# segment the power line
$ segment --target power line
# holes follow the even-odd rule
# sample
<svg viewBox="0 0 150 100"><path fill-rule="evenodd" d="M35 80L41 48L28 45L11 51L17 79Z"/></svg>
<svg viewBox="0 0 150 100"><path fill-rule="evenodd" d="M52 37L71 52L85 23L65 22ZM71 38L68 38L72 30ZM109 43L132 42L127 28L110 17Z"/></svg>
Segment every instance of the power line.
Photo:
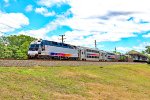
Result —
<svg viewBox="0 0 150 100"><path fill-rule="evenodd" d="M0 33L7 34L5 35L10 35L10 34L0 31Z"/></svg>
<svg viewBox="0 0 150 100"><path fill-rule="evenodd" d="M1 24L6 26L10 28L17 29L19 28L13 27L12 26L2 23L0 23ZM23 31L23 29L33 30L34 29L24 26L21 27ZM11 35L10 33L9 35ZM4 32L3 31L3 33L4 33ZM6 33L5 32L5 34L6 34Z"/></svg>
<svg viewBox="0 0 150 100"><path fill-rule="evenodd" d="M12 28L16 29L16 28L3 23L0 23L1 24L9 27Z"/></svg>
<svg viewBox="0 0 150 100"><path fill-rule="evenodd" d="M5 33L1 31L0 31L1 33Z"/></svg>
<svg viewBox="0 0 150 100"><path fill-rule="evenodd" d="M11 28L17 29L17 28L3 23L0 23L1 24L7 26ZM24 28L28 29L33 30L32 28L29 28L25 26L22 26L22 28ZM34 26L34 28L35 28L35 27Z"/></svg>
<svg viewBox="0 0 150 100"><path fill-rule="evenodd" d="M1 24L7 26L7 27L16 29L16 28L3 23L0 23ZM12 35L5 32L0 31L2 33L8 35Z"/></svg>

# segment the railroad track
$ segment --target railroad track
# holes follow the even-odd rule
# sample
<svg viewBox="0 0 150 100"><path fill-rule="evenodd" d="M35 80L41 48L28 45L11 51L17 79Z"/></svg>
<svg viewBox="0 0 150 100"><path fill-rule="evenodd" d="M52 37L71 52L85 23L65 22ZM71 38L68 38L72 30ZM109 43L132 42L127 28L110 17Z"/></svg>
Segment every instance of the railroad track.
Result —
<svg viewBox="0 0 150 100"><path fill-rule="evenodd" d="M138 64L140 63L130 62L105 62L89 61L74 61L68 60L70 61L66 60L44 60L38 59L26 60L22 60L6 59L0 59L0 67L4 67L2 66L7 67L15 66L18 67L26 67L41 66L105 66L109 65L109 66L117 64Z"/></svg>

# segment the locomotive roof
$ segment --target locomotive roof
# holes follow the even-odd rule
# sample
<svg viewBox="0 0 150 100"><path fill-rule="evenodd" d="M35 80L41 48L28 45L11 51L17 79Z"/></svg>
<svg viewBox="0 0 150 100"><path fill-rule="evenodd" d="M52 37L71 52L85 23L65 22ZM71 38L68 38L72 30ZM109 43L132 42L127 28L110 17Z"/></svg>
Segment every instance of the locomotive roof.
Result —
<svg viewBox="0 0 150 100"><path fill-rule="evenodd" d="M87 49L99 51L108 53L106 51L100 50L97 48L92 48L80 46L77 46L65 43L57 42L58 43L62 44L66 44L70 46L75 47L82 49ZM30 43L32 44L37 43L35 44L40 44L42 41L55 42L57 41L53 41L45 40L39 39L41 40L36 40Z"/></svg>
<svg viewBox="0 0 150 100"><path fill-rule="evenodd" d="M87 49L100 51L99 49L86 47L81 46L77 46L78 48Z"/></svg>
<svg viewBox="0 0 150 100"><path fill-rule="evenodd" d="M49 42L57 42L55 41L44 40L40 39L41 40L36 40L30 43L33 44L39 44L44 41ZM77 46L65 43L58 42L56 43L63 44L67 44L68 45L76 48Z"/></svg>

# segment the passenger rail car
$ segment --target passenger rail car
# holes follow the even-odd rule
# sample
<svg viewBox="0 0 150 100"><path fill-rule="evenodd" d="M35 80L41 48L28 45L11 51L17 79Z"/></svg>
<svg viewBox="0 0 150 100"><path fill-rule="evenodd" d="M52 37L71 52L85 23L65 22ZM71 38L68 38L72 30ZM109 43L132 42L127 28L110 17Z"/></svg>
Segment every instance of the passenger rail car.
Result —
<svg viewBox="0 0 150 100"><path fill-rule="evenodd" d="M99 61L100 59L100 51L96 49L93 49L85 47L78 46L77 49L78 47L79 53L79 60L86 60L95 61Z"/></svg>
<svg viewBox="0 0 150 100"><path fill-rule="evenodd" d="M112 53L107 53L107 61L117 61L118 58L116 54Z"/></svg>
<svg viewBox="0 0 150 100"><path fill-rule="evenodd" d="M102 50L100 50L100 61L107 61L108 60L107 57L107 52Z"/></svg>

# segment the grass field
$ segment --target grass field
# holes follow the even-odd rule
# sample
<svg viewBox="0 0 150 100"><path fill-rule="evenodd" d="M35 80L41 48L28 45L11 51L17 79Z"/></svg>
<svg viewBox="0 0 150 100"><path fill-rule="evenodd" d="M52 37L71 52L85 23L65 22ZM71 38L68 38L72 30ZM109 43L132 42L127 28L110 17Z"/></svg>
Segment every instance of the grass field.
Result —
<svg viewBox="0 0 150 100"><path fill-rule="evenodd" d="M5 99L31 99L35 100L40 99L48 100L46 99L53 100L57 99L74 100L88 100L86 99L93 100L117 100L115 99L122 100L150 100L150 66L146 64L137 64L133 65L115 65L102 67L100 66L88 66L72 67L66 66L62 67L58 66L54 67L38 67L40 66L34 67L0 67L0 99L4 100Z"/></svg>

